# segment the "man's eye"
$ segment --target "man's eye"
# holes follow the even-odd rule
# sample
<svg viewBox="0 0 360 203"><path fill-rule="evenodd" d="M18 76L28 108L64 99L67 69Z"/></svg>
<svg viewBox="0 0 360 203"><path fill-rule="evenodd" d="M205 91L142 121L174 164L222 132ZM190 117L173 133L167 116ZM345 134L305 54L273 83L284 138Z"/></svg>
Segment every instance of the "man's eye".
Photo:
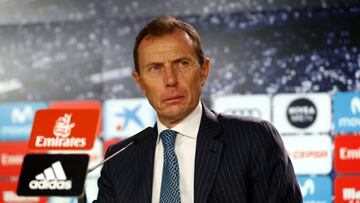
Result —
<svg viewBox="0 0 360 203"><path fill-rule="evenodd" d="M188 66L189 64L189 62L185 60L180 60L179 62L179 66L183 68Z"/></svg>
<svg viewBox="0 0 360 203"><path fill-rule="evenodd" d="M161 66L157 65L154 65L150 66L149 70L150 68L150 71L157 71L161 70Z"/></svg>

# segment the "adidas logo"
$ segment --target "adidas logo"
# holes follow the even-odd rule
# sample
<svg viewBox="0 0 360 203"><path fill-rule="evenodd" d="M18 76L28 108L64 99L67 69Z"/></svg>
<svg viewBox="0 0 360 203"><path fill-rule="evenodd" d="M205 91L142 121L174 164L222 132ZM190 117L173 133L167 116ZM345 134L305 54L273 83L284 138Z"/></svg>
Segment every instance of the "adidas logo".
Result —
<svg viewBox="0 0 360 203"><path fill-rule="evenodd" d="M51 166L51 167L44 169L44 172L39 174L35 176L35 180L30 181L29 186L30 190L70 190L72 187L72 182L71 180L67 180L67 178L60 161L55 161Z"/></svg>

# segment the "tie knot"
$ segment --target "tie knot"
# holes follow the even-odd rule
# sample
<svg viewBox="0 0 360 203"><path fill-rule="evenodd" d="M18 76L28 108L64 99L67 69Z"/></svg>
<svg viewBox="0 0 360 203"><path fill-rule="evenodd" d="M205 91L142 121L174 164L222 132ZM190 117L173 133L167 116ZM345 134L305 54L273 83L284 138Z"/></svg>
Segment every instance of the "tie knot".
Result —
<svg viewBox="0 0 360 203"><path fill-rule="evenodd" d="M175 144L175 140L177 132L172 130L165 130L160 133L160 136L163 142L164 146L164 148L168 148L169 147L173 148Z"/></svg>

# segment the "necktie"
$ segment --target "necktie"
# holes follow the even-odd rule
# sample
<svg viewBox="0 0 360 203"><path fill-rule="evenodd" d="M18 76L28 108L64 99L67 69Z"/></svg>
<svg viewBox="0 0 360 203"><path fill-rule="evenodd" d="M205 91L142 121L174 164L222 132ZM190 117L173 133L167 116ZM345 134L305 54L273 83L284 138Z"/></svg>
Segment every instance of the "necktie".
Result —
<svg viewBox="0 0 360 203"><path fill-rule="evenodd" d="M177 132L172 130L165 130L160 133L164 148L164 160L162 178L160 197L160 203L179 203L181 202L179 186L179 170L178 161L174 149L175 140Z"/></svg>

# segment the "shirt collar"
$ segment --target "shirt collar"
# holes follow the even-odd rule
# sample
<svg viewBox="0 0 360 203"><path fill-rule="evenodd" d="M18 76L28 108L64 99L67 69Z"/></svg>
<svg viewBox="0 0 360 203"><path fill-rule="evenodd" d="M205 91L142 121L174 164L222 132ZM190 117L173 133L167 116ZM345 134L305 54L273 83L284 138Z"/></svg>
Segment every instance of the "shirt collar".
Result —
<svg viewBox="0 0 360 203"><path fill-rule="evenodd" d="M182 121L172 128L170 129L175 131L184 136L194 139L196 139L200 125L201 118L202 112L202 106L200 100L199 102L195 109L186 117ZM169 129L164 125L162 124L158 118L157 119L157 127L158 133L157 144L159 141L159 134L164 130Z"/></svg>

